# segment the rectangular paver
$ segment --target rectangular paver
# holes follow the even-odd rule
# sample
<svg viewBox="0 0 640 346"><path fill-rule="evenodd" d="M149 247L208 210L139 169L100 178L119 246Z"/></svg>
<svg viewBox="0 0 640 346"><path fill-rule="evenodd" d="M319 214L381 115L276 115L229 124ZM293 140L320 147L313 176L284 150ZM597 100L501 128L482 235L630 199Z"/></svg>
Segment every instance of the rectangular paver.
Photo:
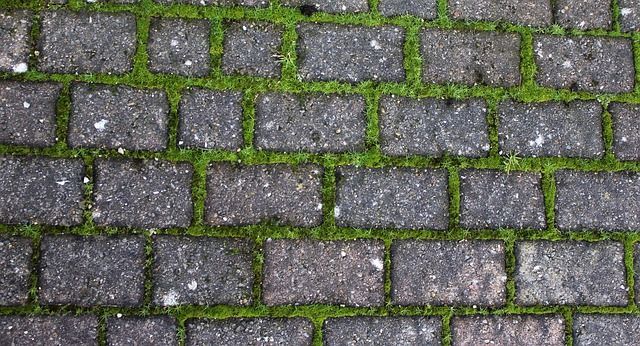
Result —
<svg viewBox="0 0 640 346"><path fill-rule="evenodd" d="M556 0L554 4L555 12L554 16L556 23L563 27L574 28L581 30L600 29L610 29L612 22L612 14L611 9L612 5L610 0Z"/></svg>
<svg viewBox="0 0 640 346"><path fill-rule="evenodd" d="M439 317L346 317L342 318L330 318L325 321L323 327L323 341L326 346L369 344L370 345L405 345L436 346L441 344L441 336L442 322Z"/></svg>
<svg viewBox="0 0 640 346"><path fill-rule="evenodd" d="M0 316L0 344L4 345L19 346L44 345L68 345L81 346L98 345L98 321L97 317L89 315L84 315L80 316Z"/></svg>
<svg viewBox="0 0 640 346"><path fill-rule="evenodd" d="M612 150L616 157L621 160L640 160L640 105L634 104L629 104L613 102L609 104L609 110L612 119L613 133L613 141Z"/></svg>
<svg viewBox="0 0 640 346"><path fill-rule="evenodd" d="M311 11L319 11L329 13L352 13L367 12L369 9L369 5L367 0L281 0L280 3L285 6L296 7L300 7L305 6L306 11L308 6L314 10Z"/></svg>
<svg viewBox="0 0 640 346"><path fill-rule="evenodd" d="M31 49L30 37L33 13L29 11L19 10L14 11L0 11L0 72L25 73L28 69L28 62Z"/></svg>
<svg viewBox="0 0 640 346"><path fill-rule="evenodd" d="M221 345L276 345L307 346L311 344L314 329L311 321L303 318L231 318L218 320L210 319L192 319L186 321L186 344L190 346Z"/></svg>
<svg viewBox="0 0 640 346"><path fill-rule="evenodd" d="M635 345L640 344L640 336L637 331L640 329L640 319L637 315L623 314L583 314L579 313L574 315L573 320L573 345L577 346L596 345L622 346L627 345Z"/></svg>
<svg viewBox="0 0 640 346"><path fill-rule="evenodd" d="M9 306L22 305L28 302L30 284L32 245L31 240L27 238L4 236L0 236L0 306Z"/></svg>
<svg viewBox="0 0 640 346"><path fill-rule="evenodd" d="M176 4L187 4L205 6L239 6L256 7L260 8L265 7L269 5L269 0L153 0L158 3L167 5Z"/></svg>
<svg viewBox="0 0 640 346"><path fill-rule="evenodd" d="M633 255L634 261L634 278L635 282L640 282L640 243L636 243L634 246L634 251ZM633 286L635 287L635 300L636 304L640 304L640 285L635 284L637 285Z"/></svg>
<svg viewBox="0 0 640 346"><path fill-rule="evenodd" d="M560 346L565 345L565 322L561 315L512 315L508 316L475 316L453 317L451 321L452 345L537 345Z"/></svg>
<svg viewBox="0 0 640 346"><path fill-rule="evenodd" d="M437 0L380 0L378 7L379 12L384 16L392 16L411 15L426 19L435 19L437 16Z"/></svg>
<svg viewBox="0 0 640 346"><path fill-rule="evenodd" d="M449 13L453 19L473 21L477 20L492 21L503 21L521 25L544 27L552 24L552 6L550 0L521 0L517 1L507 0L448 0Z"/></svg>
<svg viewBox="0 0 640 346"><path fill-rule="evenodd" d="M167 316L153 316L149 317L109 317L107 320L107 345L112 346L126 346L130 345L141 346L174 346L178 344L177 335L177 323L174 317Z"/></svg>
<svg viewBox="0 0 640 346"><path fill-rule="evenodd" d="M269 78L279 78L281 74L281 68L282 64L281 60L278 56L282 43L283 27L271 23L263 22L233 22L225 23L224 45L222 59L222 73L229 75L246 75Z"/></svg>
<svg viewBox="0 0 640 346"><path fill-rule="evenodd" d="M618 0L618 5L620 9L620 26L622 31L629 32L637 32L640 28L640 0Z"/></svg>

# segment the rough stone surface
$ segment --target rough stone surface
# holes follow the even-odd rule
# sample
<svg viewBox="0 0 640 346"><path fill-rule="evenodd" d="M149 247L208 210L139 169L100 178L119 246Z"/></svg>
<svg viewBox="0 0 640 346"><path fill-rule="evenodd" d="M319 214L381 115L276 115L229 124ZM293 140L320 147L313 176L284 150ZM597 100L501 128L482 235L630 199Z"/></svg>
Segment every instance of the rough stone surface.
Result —
<svg viewBox="0 0 640 346"><path fill-rule="evenodd" d="M504 244L500 241L436 241L400 240L393 243L391 249L391 300L393 304L405 306L412 305L455 306L471 306L496 307L503 306L506 301L506 288L505 253Z"/></svg>
<svg viewBox="0 0 640 346"><path fill-rule="evenodd" d="M87 315L81 316L0 316L0 344L5 345L20 346L43 345L68 345L81 346L98 345L98 320L95 316Z"/></svg>
<svg viewBox="0 0 640 346"><path fill-rule="evenodd" d="M353 306L382 306L384 302L384 242L376 240L331 241L299 240L281 240L267 240L264 246L263 302L268 305L286 305L327 304Z"/></svg>
<svg viewBox="0 0 640 346"><path fill-rule="evenodd" d="M628 302L623 253L623 247L621 243L609 241L595 242L565 241L525 241L516 243L515 253L516 259L515 281L516 291L516 303L520 305L584 305L607 306L626 306Z"/></svg>
<svg viewBox="0 0 640 346"><path fill-rule="evenodd" d="M96 305L105 306L139 306L143 303L144 283L144 266L145 262L144 239L138 236L107 237L103 236L96 236L84 237L65 235L59 236L45 236L42 241L41 248L41 257L39 277L39 298L42 303L48 305L64 305L68 304L87 307Z"/></svg>
<svg viewBox="0 0 640 346"><path fill-rule="evenodd" d="M439 317L346 317L344 318L330 318L325 321L323 328L324 345L328 346L339 345L399 345L436 346L441 344L441 335L442 323Z"/></svg>
<svg viewBox="0 0 640 346"><path fill-rule="evenodd" d="M381 82L402 82L405 78L403 63L404 30L398 27L389 26L371 27L326 24L304 23L298 25L298 58L299 76L306 81L335 81L354 83L370 80Z"/></svg>
<svg viewBox="0 0 640 346"><path fill-rule="evenodd" d="M451 323L452 345L481 345L485 344L496 345L539 345L560 346L565 345L565 323L561 315L511 315L507 316L475 316L453 317Z"/></svg>
<svg viewBox="0 0 640 346"><path fill-rule="evenodd" d="M614 346L635 345L640 344L640 336L637 332L640 328L640 319L638 316L626 314L606 314L602 315L598 314L583 314L579 313L574 315L573 320L573 344L577 346L590 345L609 345Z"/></svg>
<svg viewBox="0 0 640 346"><path fill-rule="evenodd" d="M537 67L537 83L545 87L582 91L606 93L616 93L633 91L634 85L634 67L631 41L623 38L595 37L584 36L580 37L545 35L534 36L534 56Z"/></svg>
<svg viewBox="0 0 640 346"><path fill-rule="evenodd" d="M270 0L154 0L158 3L167 5L176 4L187 4L205 6L213 5L214 6L240 6L255 7L262 8L268 6Z"/></svg>
<svg viewBox="0 0 640 346"><path fill-rule="evenodd" d="M522 103L509 100L501 103L498 109L499 117L499 142L501 154L515 154L519 156L527 156L538 157L542 156L596 158L601 158L604 153L604 147L602 129L602 106L596 101L574 101L567 103L562 102Z"/></svg>
<svg viewBox="0 0 640 346"><path fill-rule="evenodd" d="M618 5L620 9L620 26L622 31L628 32L632 32L640 30L640 0L618 0Z"/></svg>
<svg viewBox="0 0 640 346"><path fill-rule="evenodd" d="M303 6L311 6L316 11L331 13L343 13L350 12L348 13L367 12L369 9L368 0L281 0L280 3L285 6L294 6L298 7Z"/></svg>
<svg viewBox="0 0 640 346"><path fill-rule="evenodd" d="M313 334L313 325L309 320L302 318L232 318L219 320L209 319L191 319L186 322L186 344L194 346L217 345L279 345L302 346L311 345Z"/></svg>
<svg viewBox="0 0 640 346"><path fill-rule="evenodd" d="M253 280L252 255L252 241L241 239L231 239L200 237L190 237L156 236L153 244L155 257L153 270L154 284L153 302L157 305L165 306L184 305L247 305L251 303Z"/></svg>
<svg viewBox="0 0 640 346"><path fill-rule="evenodd" d="M426 19L435 19L437 16L437 0L381 0L378 6L378 9L383 16L392 16L411 15Z"/></svg>
<svg viewBox="0 0 640 346"><path fill-rule="evenodd" d="M222 59L222 73L230 75L246 75L269 78L279 78L281 74L281 60L278 56L281 48L283 32L283 28L276 25L264 22L232 22L226 23L225 28L224 48Z"/></svg>
<svg viewBox="0 0 640 346"><path fill-rule="evenodd" d="M366 125L365 102L364 98L360 95L292 94L267 93L258 97L256 107L256 114L254 142L257 148L262 149L287 152L298 152L303 151L316 153L331 152L349 152L360 151L364 150Z"/></svg>
<svg viewBox="0 0 640 346"><path fill-rule="evenodd" d="M94 84L77 83L72 86L71 94L72 106L69 122L69 130L68 141L70 146L75 148L84 147L106 149L116 149L162 151L167 147L169 105L164 91L135 89L125 86L93 85Z"/></svg>
<svg viewBox="0 0 640 346"><path fill-rule="evenodd" d="M560 26L582 30L599 29L610 29L612 23L611 0L557 0L554 5L555 11L555 20Z"/></svg>
<svg viewBox="0 0 640 346"><path fill-rule="evenodd" d="M42 26L38 50L40 51L38 69L45 72L54 73L96 73L123 74L131 71L133 67L133 57L136 51L136 24L135 15L128 13L112 13L59 11L53 12L47 11L42 13Z"/></svg>
<svg viewBox="0 0 640 346"><path fill-rule="evenodd" d="M485 102L479 99L460 101L431 99L433 98L413 99L391 95L382 97L379 110L379 118L381 137L381 149L383 153L393 156L418 155L441 157L445 154L472 157L483 157L487 156L490 146L488 135L489 131L486 120L487 110Z"/></svg>
<svg viewBox="0 0 640 346"><path fill-rule="evenodd" d="M444 84L449 83L457 83L469 85L482 84L492 86L501 86L506 87L519 85L521 81L520 70L520 36L513 33L483 32L431 29L424 29L421 34L421 53L423 57L422 78L423 82Z"/></svg>
<svg viewBox="0 0 640 346"><path fill-rule="evenodd" d="M161 19L153 18L151 22L148 45L149 67L150 72L173 74L194 77L203 77L209 74L210 59L209 48L210 24L208 20Z"/></svg>
<svg viewBox="0 0 640 346"><path fill-rule="evenodd" d="M634 276L635 282L640 282L640 243L634 245ZM635 300L636 304L640 304L640 285L635 285Z"/></svg>
<svg viewBox="0 0 640 346"><path fill-rule="evenodd" d="M54 145L56 141L56 105L62 85L57 83L39 83L8 81L0 81L0 144L22 145L36 147L45 147Z"/></svg>
<svg viewBox="0 0 640 346"><path fill-rule="evenodd" d="M28 63L30 51L30 34L32 22L32 12L19 10L10 12L4 11L0 11L0 72L7 72L22 73L28 71Z"/></svg>
<svg viewBox="0 0 640 346"><path fill-rule="evenodd" d="M27 238L0 236L0 306L10 306L26 304L28 300L30 281L32 248L31 241Z"/></svg>
<svg viewBox="0 0 640 346"><path fill-rule="evenodd" d="M640 160L640 105L617 103L609 103L609 111L612 117L613 133L613 143L612 150L616 157L621 160Z"/></svg>
<svg viewBox="0 0 640 346"><path fill-rule="evenodd" d="M474 20L495 21L503 21L521 25L534 26L548 26L552 24L552 8L550 0L522 0L518 1L506 0L448 0L449 13L453 19L476 21Z"/></svg>
<svg viewBox="0 0 640 346"><path fill-rule="evenodd" d="M164 316L153 316L149 317L111 317L107 319L107 345L112 346L126 346L130 345L141 346L174 346L178 344L177 335L177 325L174 317Z"/></svg>
<svg viewBox="0 0 640 346"><path fill-rule="evenodd" d="M541 184L541 177L539 173L512 172L508 173L495 170L465 170L460 173L460 226L464 228L477 229L518 228L544 229L546 225L544 199Z"/></svg>
<svg viewBox="0 0 640 346"><path fill-rule="evenodd" d="M187 227L191 224L193 211L191 192L193 169L190 163L179 163L175 164L165 161L148 161L129 159L98 159L95 165L95 176L93 220L96 225L103 226L148 228L158 228Z"/></svg>
<svg viewBox="0 0 640 346"><path fill-rule="evenodd" d="M323 219L322 208L321 180L323 172L320 166L312 165L288 166L283 164L265 165L238 165L223 163L218 163L210 166L208 170L207 185L207 198L205 204L205 223L215 226L230 225L247 225L267 222L300 227L311 227L320 225Z"/></svg>

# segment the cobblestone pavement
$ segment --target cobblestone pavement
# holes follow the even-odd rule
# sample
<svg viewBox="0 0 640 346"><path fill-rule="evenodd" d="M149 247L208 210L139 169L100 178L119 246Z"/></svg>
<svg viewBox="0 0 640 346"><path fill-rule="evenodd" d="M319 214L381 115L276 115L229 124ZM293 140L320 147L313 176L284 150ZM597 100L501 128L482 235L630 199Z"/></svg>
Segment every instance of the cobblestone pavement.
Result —
<svg viewBox="0 0 640 346"><path fill-rule="evenodd" d="M0 345L640 345L640 176L640 0L0 0Z"/></svg>

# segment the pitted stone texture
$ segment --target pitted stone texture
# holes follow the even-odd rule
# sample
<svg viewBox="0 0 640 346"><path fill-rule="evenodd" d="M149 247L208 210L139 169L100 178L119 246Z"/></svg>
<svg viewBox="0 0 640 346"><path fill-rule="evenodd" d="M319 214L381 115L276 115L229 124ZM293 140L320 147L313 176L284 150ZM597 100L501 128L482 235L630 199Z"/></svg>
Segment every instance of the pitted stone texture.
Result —
<svg viewBox="0 0 640 346"><path fill-rule="evenodd" d="M378 6L378 9L383 16L392 16L411 15L426 19L435 19L437 16L437 0L381 0Z"/></svg>
<svg viewBox="0 0 640 346"><path fill-rule="evenodd" d="M367 12L369 9L368 0L281 0L280 3L285 6L312 6L317 11L329 13L348 13Z"/></svg>
<svg viewBox="0 0 640 346"><path fill-rule="evenodd" d="M391 156L418 155L441 157L446 154L473 157L486 157L490 148L488 134L489 130L486 120L487 110L485 102L479 99L474 99L461 101L430 99L413 99L393 95L383 96L380 102L380 111L379 118L381 137L381 149L383 153Z"/></svg>
<svg viewBox="0 0 640 346"><path fill-rule="evenodd" d="M205 219L206 223L213 226L220 226L227 225L232 226L256 224L268 222L299 227L311 227L320 225L323 221L322 206L322 168L314 165L289 166L284 164L264 165L237 165L226 163L215 163L209 167L207 181L207 193Z"/></svg>
<svg viewBox="0 0 640 346"><path fill-rule="evenodd" d="M42 241L39 280L39 298L42 303L48 305L71 305L87 307L96 305L105 306L138 306L143 303L144 285L144 267L145 263L144 238L137 236L111 237L99 236L82 237L76 236L63 235L59 236L45 236Z"/></svg>
<svg viewBox="0 0 640 346"><path fill-rule="evenodd" d="M176 4L185 4L205 6L242 6L263 8L269 6L269 0L154 0L158 3L167 5Z"/></svg>
<svg viewBox="0 0 640 346"><path fill-rule="evenodd" d="M7 72L22 73L28 71L28 64L31 47L30 38L33 12L20 10L18 11L0 11L0 72Z"/></svg>
<svg viewBox="0 0 640 346"><path fill-rule="evenodd" d="M362 82L370 80L380 82L402 82L405 78L403 63L404 30L398 27L388 26L373 27L353 26L329 24L304 23L298 25L298 56L299 76L305 81L336 81L352 83Z"/></svg>
<svg viewBox="0 0 640 346"><path fill-rule="evenodd" d="M218 320L212 319L191 319L186 322L186 344L192 346L219 345L273 345L306 346L311 345L313 334L313 325L309 320L302 318L231 318Z"/></svg>
<svg viewBox="0 0 640 346"><path fill-rule="evenodd" d="M148 161L128 159L97 159L95 166L95 178L93 218L96 225L101 226L147 228L158 228L187 227L191 224L193 211L191 192L193 169L190 163L178 163L174 164L166 161Z"/></svg>
<svg viewBox="0 0 640 346"><path fill-rule="evenodd" d="M554 5L555 11L555 20L560 26L582 30L599 29L609 29L612 23L611 0L557 0Z"/></svg>
<svg viewBox="0 0 640 346"><path fill-rule="evenodd" d="M636 243L634 246L634 276L635 282L640 282L640 243ZM636 304L640 304L640 285L635 284L635 298Z"/></svg>
<svg viewBox="0 0 640 346"><path fill-rule="evenodd" d="M366 121L366 107L364 98L360 95L292 94L267 93L258 97L256 107L255 136L255 145L259 149L287 152L298 152L303 151L317 153L332 152L330 153L362 151L365 143Z"/></svg>
<svg viewBox="0 0 640 346"><path fill-rule="evenodd" d="M0 306L9 306L22 305L27 303L29 294L32 248L30 239L25 238L4 236L0 236Z"/></svg>
<svg viewBox="0 0 640 346"><path fill-rule="evenodd" d="M150 72L159 73L174 74L192 77L203 77L209 75L210 58L209 47L210 25L209 20L163 19L155 18L151 21L148 46L149 68Z"/></svg>
<svg viewBox="0 0 640 346"><path fill-rule="evenodd" d="M324 345L328 346L341 345L404 345L435 346L440 345L442 324L441 319L437 317L345 317L343 318L330 318L324 321L323 332Z"/></svg>
<svg viewBox="0 0 640 346"><path fill-rule="evenodd" d="M42 25L39 46L40 54L38 64L38 69L44 72L55 73L96 73L123 74L131 71L133 67L133 58L136 51L136 22L134 14L124 13L115 13L59 11L55 12L42 12Z"/></svg>
<svg viewBox="0 0 640 346"><path fill-rule="evenodd" d="M0 81L0 144L22 145L36 147L45 147L54 145L56 141L56 103L63 85L56 83L42 83L8 81Z"/></svg>
<svg viewBox="0 0 640 346"><path fill-rule="evenodd" d="M165 316L151 316L149 317L111 317L107 319L107 345L112 346L127 346L131 345L140 346L174 346L178 344L177 335L177 326L176 321L173 317Z"/></svg>
<svg viewBox="0 0 640 346"><path fill-rule="evenodd" d="M167 148L169 104L165 92L160 90L148 90L136 89L126 86L97 85L81 83L77 83L72 86L71 94L72 106L69 122L69 132L68 141L70 146L74 148L86 147L91 148L161 151Z"/></svg>
<svg viewBox="0 0 640 346"><path fill-rule="evenodd" d="M640 0L618 0L618 5L620 9L620 26L622 31L627 32L632 32L640 30Z"/></svg>
<svg viewBox="0 0 640 346"><path fill-rule="evenodd" d="M636 345L640 344L640 336L637 331L640 330L640 319L637 315L623 314L585 314L579 313L574 315L573 320L573 344L577 346L590 345L606 345L613 346Z"/></svg>
<svg viewBox="0 0 640 346"><path fill-rule="evenodd" d="M81 159L56 159L37 157L0 157L0 224L40 224L58 226L72 226L81 224L83 220L83 183L84 167Z"/></svg>
<svg viewBox="0 0 640 346"><path fill-rule="evenodd" d="M230 22L225 24L225 29L224 48L222 58L222 73L229 75L245 75L269 78L279 78L281 74L281 68L282 64L279 55L282 43L283 27L264 22L244 22Z"/></svg>
<svg viewBox="0 0 640 346"><path fill-rule="evenodd" d="M504 244L500 241L436 241L400 240L393 243L391 249L391 300L393 304L405 306L416 305L441 306L471 306L496 307L503 306L506 301L506 288L505 253Z"/></svg>
<svg viewBox="0 0 640 346"><path fill-rule="evenodd" d="M279 239L281 240L267 240L264 246L263 302L267 305L288 305L327 304L353 306L382 306L384 302L384 242L376 240L328 241Z"/></svg>
<svg viewBox="0 0 640 346"><path fill-rule="evenodd" d="M475 316L453 317L451 323L452 345L481 345L485 344L496 345L539 345L560 346L565 345L565 323L561 315L511 315L507 316Z"/></svg>
<svg viewBox="0 0 640 346"><path fill-rule="evenodd" d="M87 315L81 316L0 316L0 344L4 345L21 346L44 345L68 345L81 346L98 345L98 320L95 316Z"/></svg>
<svg viewBox="0 0 640 346"><path fill-rule="evenodd" d="M612 117L613 131L613 143L612 150L616 157L621 160L640 160L640 105L619 103L609 103L609 111Z"/></svg>
<svg viewBox="0 0 640 346"><path fill-rule="evenodd" d="M426 29L421 32L421 53L423 57L422 79L424 83L437 83L441 84L456 83L470 85L480 84L506 87L519 85L521 81L520 70L520 36L512 33L478 32L452 30Z"/></svg>
<svg viewBox="0 0 640 346"><path fill-rule="evenodd" d="M460 227L474 229L486 229L509 228L523 229L527 228L536 229L544 229L546 225L544 199L541 184L541 177L539 173L512 172L508 173L495 170L465 170L460 173Z"/></svg>
<svg viewBox="0 0 640 346"><path fill-rule="evenodd" d="M477 20L492 21L500 21L509 22L515 24L542 27L552 25L552 8L550 0L521 0L517 1L507 0L448 0L449 12L452 18L458 20L466 20L473 21Z"/></svg>
<svg viewBox="0 0 640 346"><path fill-rule="evenodd" d="M541 305L584 305L607 306L626 306L628 302L628 288L626 284L623 250L622 243L608 241L596 242L566 241L526 241L516 243L515 253L516 259L515 281L516 293L515 299L517 304L526 306Z"/></svg>
<svg viewBox="0 0 640 346"><path fill-rule="evenodd" d="M631 41L623 38L595 37L584 36L580 37L545 35L534 36L534 56L537 67L537 83L545 87L582 91L608 93L633 92L634 84L634 67Z"/></svg>
<svg viewBox="0 0 640 346"><path fill-rule="evenodd" d="M535 103L522 103L508 100L501 103L498 108L499 120L499 136L500 153L504 155L513 153L519 156L544 157L554 156L561 157L601 158L604 153L604 147L602 129L602 106L596 101L549 102Z"/></svg>
<svg viewBox="0 0 640 346"><path fill-rule="evenodd" d="M252 257L252 241L241 239L233 239L198 237L156 236L153 244L155 258L153 272L154 281L153 290L153 298L154 304L162 306L189 305L247 305L251 303L253 280Z"/></svg>

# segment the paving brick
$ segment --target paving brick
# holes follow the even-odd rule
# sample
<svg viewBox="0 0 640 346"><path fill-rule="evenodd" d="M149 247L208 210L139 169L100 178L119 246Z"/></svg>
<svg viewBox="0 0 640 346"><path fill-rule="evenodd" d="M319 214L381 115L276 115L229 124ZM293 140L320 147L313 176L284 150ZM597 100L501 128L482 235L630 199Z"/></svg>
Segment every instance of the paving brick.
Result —
<svg viewBox="0 0 640 346"><path fill-rule="evenodd" d="M0 144L22 145L36 147L45 147L54 145L56 141L56 104L62 85L57 83L45 83L6 81L0 81Z"/></svg>
<svg viewBox="0 0 640 346"><path fill-rule="evenodd" d="M556 23L563 27L574 28L582 30L599 29L610 29L612 24L611 1L607 0L557 0L554 5L555 11L555 19Z"/></svg>
<svg viewBox="0 0 640 346"><path fill-rule="evenodd" d="M150 228L188 227L192 222L193 208L191 192L193 169L190 163L171 163L167 161L152 161L125 159L97 159L95 166L95 177L93 217L94 223L99 226Z"/></svg>
<svg viewBox="0 0 640 346"><path fill-rule="evenodd" d="M153 300L155 304L163 306L186 305L214 305L218 304L233 305L247 305L251 303L253 281L252 254L253 242L243 239L226 239L220 238L157 236L153 242L155 260L153 272L154 282Z"/></svg>
<svg viewBox="0 0 640 346"><path fill-rule="evenodd" d="M207 185L207 198L205 204L205 222L211 226L234 225L247 225L267 222L300 227L311 227L320 225L323 219L322 208L321 180L323 172L321 167L314 165L289 166L284 164L264 165L237 165L225 163L218 163L210 166L208 170Z"/></svg>
<svg viewBox="0 0 640 346"><path fill-rule="evenodd" d="M224 47L222 59L222 73L229 75L246 75L269 78L279 78L281 74L281 61L278 57L282 43L283 27L265 22L244 22L233 22L225 23L225 30Z"/></svg>
<svg viewBox="0 0 640 346"><path fill-rule="evenodd" d="M640 116L640 105L619 103L609 103L609 111L612 117L613 133L613 143L612 150L616 157L621 160L640 160L640 119L637 118Z"/></svg>
<svg viewBox="0 0 640 346"><path fill-rule="evenodd" d="M621 243L609 241L595 242L569 241L525 241L516 243L515 251L516 261L515 279L516 293L516 304L528 306L537 305L584 305L607 306L626 306L628 302L628 289L626 283L623 253L623 247Z"/></svg>
<svg viewBox="0 0 640 346"><path fill-rule="evenodd" d="M5 345L19 346L42 345L72 345L76 346L93 345L98 345L97 334L98 336L98 319L94 316L85 315L81 316L0 316L0 344Z"/></svg>
<svg viewBox="0 0 640 346"><path fill-rule="evenodd" d="M41 302L46 305L71 305L87 307L96 305L105 306L139 306L143 303L145 254L144 249L144 238L139 236L127 236L115 237L95 236L85 237L65 235L59 236L45 236L42 241L41 248L41 257L39 277L39 297Z"/></svg>
<svg viewBox="0 0 640 346"><path fill-rule="evenodd" d="M622 31L628 32L632 32L640 30L640 0L618 0L618 5L620 9L620 26Z"/></svg>
<svg viewBox="0 0 640 346"><path fill-rule="evenodd" d="M302 318L232 318L219 320L209 319L191 319L186 322L186 344L192 346L217 345L279 345L302 346L311 345L313 333L313 325L309 320Z"/></svg>
<svg viewBox="0 0 640 346"><path fill-rule="evenodd" d="M573 344L577 346L588 345L614 345L619 346L640 344L640 337L637 332L640 328L640 319L638 316L626 314L583 314L579 313L574 315L573 320Z"/></svg>
<svg viewBox="0 0 640 346"><path fill-rule="evenodd" d="M473 306L494 307L503 306L506 301L506 288L505 253L504 244L500 241L436 241L400 240L393 243L391 249L391 300L394 305Z"/></svg>
<svg viewBox="0 0 640 346"><path fill-rule="evenodd" d="M176 4L187 4L205 6L211 5L218 6L242 6L263 8L269 6L269 0L154 0L158 3L167 5Z"/></svg>
<svg viewBox="0 0 640 346"><path fill-rule="evenodd" d="M0 158L0 223L7 224L41 224L59 226L71 226L81 224L83 220L83 183L84 167L82 161L78 159L55 159L36 157L16 157L6 156Z"/></svg>
<svg viewBox="0 0 640 346"><path fill-rule="evenodd" d="M73 148L85 147L90 148L140 150L160 151L166 149L167 143L169 105L164 91L154 89L150 90L135 89L127 86L116 86L75 83L71 89L72 106L69 124L68 143Z"/></svg>
<svg viewBox="0 0 640 346"><path fill-rule="evenodd" d="M514 172L508 173L495 170L463 170L460 174L460 227L474 229L486 229L509 228L523 229L527 228L536 229L544 229L546 225L544 199L541 184L541 175L537 173Z"/></svg>
<svg viewBox="0 0 640 346"><path fill-rule="evenodd" d="M119 318L111 317L107 319L107 345L112 346L125 346L129 345L142 346L173 346L178 344L177 335L177 326L176 321L173 317L165 316L152 316L150 317L123 317Z"/></svg>
<svg viewBox="0 0 640 346"><path fill-rule="evenodd" d="M442 324L440 318L436 317L346 317L344 318L330 318L325 320L323 328L323 340L325 346L340 345L356 345L360 344L377 345L418 345L422 346L435 345L440 345Z"/></svg>
<svg viewBox="0 0 640 346"><path fill-rule="evenodd" d="M469 85L481 84L506 87L519 85L521 81L519 66L520 62L520 36L512 33L484 32L476 32L452 30L426 29L421 32L421 53L423 57L422 80L426 83L457 83Z"/></svg>
<svg viewBox="0 0 640 346"><path fill-rule="evenodd" d="M298 39L298 58L299 76L306 81L335 81L354 83L370 80L380 82L402 82L405 78L403 59L404 29L398 27L388 26L372 27L326 24L305 23L297 25Z"/></svg>
<svg viewBox="0 0 640 346"><path fill-rule="evenodd" d="M288 305L327 304L353 306L382 306L384 302L384 245L382 241L374 240L334 241L296 240L279 239L281 240L267 240L264 246L263 302L268 305Z"/></svg>
<svg viewBox="0 0 640 346"><path fill-rule="evenodd" d="M560 157L601 158L604 153L604 147L602 129L602 106L596 101L549 102L533 103L523 103L507 100L499 105L498 111L499 115L499 142L501 154L515 153L519 156L546 157L552 156Z"/></svg>
<svg viewBox="0 0 640 346"><path fill-rule="evenodd" d="M311 7L313 11L318 11L330 13L347 13L367 12L369 9L368 0L281 0L280 3L285 6L295 6L297 7L302 6Z"/></svg>
<svg viewBox="0 0 640 346"><path fill-rule="evenodd" d="M453 317L451 323L452 345L480 345L484 344L497 345L550 345L560 346L565 345L565 323L561 315L511 315L507 316L475 316Z"/></svg>
<svg viewBox="0 0 640 346"><path fill-rule="evenodd" d="M635 282L640 282L640 243L634 245L634 276ZM636 304L640 304L640 285L635 284L635 300Z"/></svg>
<svg viewBox="0 0 640 346"><path fill-rule="evenodd" d="M94 73L123 74L131 71L133 67L133 57L136 51L136 22L134 14L124 13L110 13L96 12L44 11L42 15L42 23L40 39L38 46L40 52L38 67L40 71L52 73Z"/></svg>
<svg viewBox="0 0 640 346"><path fill-rule="evenodd" d="M542 27L552 25L552 8L550 0L523 0L519 1L503 0L448 0L449 13L453 19L473 21L477 20L492 21L500 21L509 22L515 24Z"/></svg>
<svg viewBox="0 0 640 346"><path fill-rule="evenodd" d="M31 262L32 251L31 240L26 238L4 236L0 236L0 306L13 306L26 304L28 300L30 284Z"/></svg>
<svg viewBox="0 0 640 346"><path fill-rule="evenodd" d="M381 0L378 5L378 9L383 16L390 16L411 15L426 19L435 19L437 16L437 0Z"/></svg>
<svg viewBox="0 0 640 346"><path fill-rule="evenodd" d="M433 98L414 99L390 95L381 97L379 118L381 137L381 149L383 153L392 156L419 155L440 157L446 154L473 157L486 157L490 148L488 134L489 130L486 120L487 110L485 102L479 99L473 99L461 101L431 99Z"/></svg>
<svg viewBox="0 0 640 346"><path fill-rule="evenodd" d="M255 139L255 146L260 149L288 152L298 152L303 151L316 153L333 152L344 152L363 151L365 142L366 122L366 107L364 98L359 95L295 94L287 94L267 93L259 96L256 104Z"/></svg>
<svg viewBox="0 0 640 346"><path fill-rule="evenodd" d="M210 25L209 20L163 19L155 18L151 20L148 45L149 67L150 72L159 73L174 74L192 77L203 77L209 74L210 59L209 48Z"/></svg>
<svg viewBox="0 0 640 346"><path fill-rule="evenodd" d="M22 73L28 71L28 62L31 49L30 34L32 22L32 12L28 11L19 10L15 11L0 11L0 72L7 72Z"/></svg>
<svg viewBox="0 0 640 346"><path fill-rule="evenodd" d="M608 93L631 92L634 87L634 67L631 41L623 38L594 37L584 36L580 37L568 36L539 35L534 37L534 56L537 67L537 83L544 87L568 89L575 91L583 91Z"/></svg>

